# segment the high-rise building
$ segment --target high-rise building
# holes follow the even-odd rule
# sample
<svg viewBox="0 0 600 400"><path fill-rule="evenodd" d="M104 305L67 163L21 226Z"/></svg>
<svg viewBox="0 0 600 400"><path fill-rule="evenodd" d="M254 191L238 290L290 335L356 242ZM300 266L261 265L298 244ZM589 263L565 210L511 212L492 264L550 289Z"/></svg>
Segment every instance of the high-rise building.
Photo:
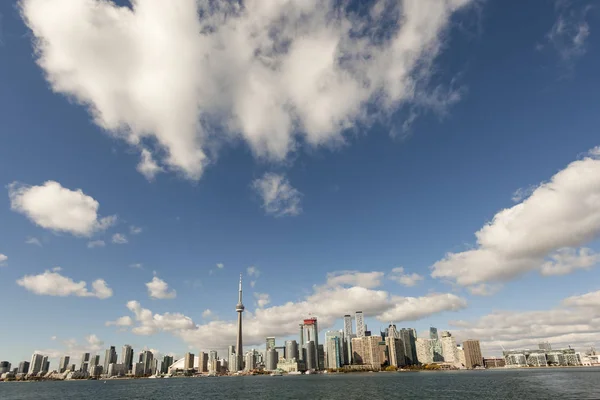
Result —
<svg viewBox="0 0 600 400"><path fill-rule="evenodd" d="M299 360L299 358L298 343L294 340L289 340L285 342L285 359L290 360L294 359Z"/></svg>
<svg viewBox="0 0 600 400"><path fill-rule="evenodd" d="M170 367L173 363L173 356L172 356L167 355L163 357L163 361L161 367L161 373L166 374L170 371L169 370ZM201 372L199 368L198 370L200 372Z"/></svg>
<svg viewBox="0 0 600 400"><path fill-rule="evenodd" d="M229 346L228 347L228 368L230 372L236 372L240 370L240 368L238 365L238 358L235 350L235 346L231 345Z"/></svg>
<svg viewBox="0 0 600 400"><path fill-rule="evenodd" d="M123 346L122 350L122 354L121 361L122 363L125 367L127 371L128 372L132 370L133 366L133 357L134 353L133 348L129 345L127 344Z"/></svg>
<svg viewBox="0 0 600 400"><path fill-rule="evenodd" d="M432 348L432 352L433 362L444 362L442 344L439 339L438 330L434 327L430 327L430 338L433 342L431 344Z"/></svg>
<svg viewBox="0 0 600 400"><path fill-rule="evenodd" d="M105 351L104 365L103 369L105 373L107 373L109 365L112 363L116 363L117 361L117 355L116 350L114 346L110 346L110 348Z"/></svg>
<svg viewBox="0 0 600 400"><path fill-rule="evenodd" d="M37 373L41 372L43 366L42 363L44 356L40 354L36 353L34 353L29 367L29 374L34 375L39 374Z"/></svg>
<svg viewBox="0 0 600 400"><path fill-rule="evenodd" d="M91 357L90 364L90 368L94 367L95 366L99 366L100 364L100 355L95 355Z"/></svg>
<svg viewBox="0 0 600 400"><path fill-rule="evenodd" d="M275 337L267 337L266 340L266 350L277 347L276 346L276 344Z"/></svg>
<svg viewBox="0 0 600 400"><path fill-rule="evenodd" d="M466 340L463 342L463 346L465 357L465 366L470 369L479 366L483 366L483 359L480 346L479 340Z"/></svg>
<svg viewBox="0 0 600 400"><path fill-rule="evenodd" d="M200 352L199 355L199 362L198 371L199 373L203 373L208 372L208 354L204 352Z"/></svg>
<svg viewBox="0 0 600 400"><path fill-rule="evenodd" d="M192 353L189 352L185 354L184 359L184 370L187 372L191 372L194 368L194 361L195 355Z"/></svg>
<svg viewBox="0 0 600 400"><path fill-rule="evenodd" d="M447 363L457 364L459 363L457 351L457 345L455 340L452 336L450 332L446 331L442 331L441 334L442 353L444 361Z"/></svg>
<svg viewBox="0 0 600 400"><path fill-rule="evenodd" d="M439 339L438 335L438 331L437 328L433 327L430 327L430 331L429 329L430 335L430 339L435 340Z"/></svg>
<svg viewBox="0 0 600 400"><path fill-rule="evenodd" d="M208 365L208 370L209 374L213 374L217 373L219 369L217 351L211 351L209 352Z"/></svg>
<svg viewBox="0 0 600 400"><path fill-rule="evenodd" d="M313 340L309 341L305 344L305 361L307 370L314 370L318 369L318 359L315 343Z"/></svg>
<svg viewBox="0 0 600 400"><path fill-rule="evenodd" d="M341 367L343 364L342 360L343 358L344 347L343 342L343 330L339 331L327 331L325 335L325 342L327 358L326 363L328 368L332 368L336 369Z"/></svg>
<svg viewBox="0 0 600 400"><path fill-rule="evenodd" d="M251 371L255 368L254 351L250 351L246 353L245 358L245 371Z"/></svg>
<svg viewBox="0 0 600 400"><path fill-rule="evenodd" d="M434 349L433 351L434 344L434 340L430 339L418 338L415 342L416 351L418 363L423 364L430 364L434 362Z"/></svg>
<svg viewBox="0 0 600 400"><path fill-rule="evenodd" d="M365 325L362 311L356 311L355 313L356 333L357 338L360 338L365 337L366 328Z"/></svg>
<svg viewBox="0 0 600 400"><path fill-rule="evenodd" d="M238 314L238 325L236 346L237 364L238 368L242 368L243 358L243 343L242 336L243 338L242 329L242 315L245 308L242 302L242 276L240 273L239 288L239 297L238 302L236 306L236 311Z"/></svg>
<svg viewBox="0 0 600 400"><path fill-rule="evenodd" d="M81 372L87 372L89 368L90 358L90 353L83 353L81 358L80 369Z"/></svg>
<svg viewBox="0 0 600 400"><path fill-rule="evenodd" d="M70 360L70 356L64 356L60 358L58 370L61 374L62 373L68 370L68 368Z"/></svg>
<svg viewBox="0 0 600 400"><path fill-rule="evenodd" d="M6 373L10 371L11 369L11 363L7 361L0 361L0 374Z"/></svg>
<svg viewBox="0 0 600 400"><path fill-rule="evenodd" d="M415 342L416 338L414 334L414 330L412 329L402 328L400 331L400 337L402 340L404 348L405 360L406 365L416 365L418 362L416 350L416 344Z"/></svg>
<svg viewBox="0 0 600 400"><path fill-rule="evenodd" d="M379 369L383 363L382 356L382 341L385 346L381 336L365 336L359 339L359 337L352 339L353 358L355 364L369 365L375 369Z"/></svg>
<svg viewBox="0 0 600 400"><path fill-rule="evenodd" d="M308 356L309 348L308 350L307 344L312 341L314 345L310 348L315 352L311 356L315 361L314 369L319 370L323 368L323 366L318 364L320 364L319 360L323 358L323 353L319 354L318 327L317 318L313 317L312 318L304 319L303 324L303 333L301 337L305 341L300 345L304 349Z"/></svg>
<svg viewBox="0 0 600 400"><path fill-rule="evenodd" d="M305 352L304 330L304 324L299 324L299 360L305 360L304 354Z"/></svg>
<svg viewBox="0 0 600 400"><path fill-rule="evenodd" d="M148 350L144 350L141 354L141 361L144 367L144 375L151 375L152 373L152 368L153 364L154 356L152 352Z"/></svg>
<svg viewBox="0 0 600 400"><path fill-rule="evenodd" d="M18 372L18 373L22 374L26 374L29 373L30 366L30 362L24 361L23 361L19 363Z"/></svg>
<svg viewBox="0 0 600 400"><path fill-rule="evenodd" d="M42 360L42 364L41 373L43 374L47 374L49 371L49 364L48 356L43 356Z"/></svg>
<svg viewBox="0 0 600 400"><path fill-rule="evenodd" d="M385 339L388 350L389 363L391 366L400 367L406 365L406 360L404 346L401 337L401 333L397 330L395 325L391 324L386 330L386 337Z"/></svg>
<svg viewBox="0 0 600 400"><path fill-rule="evenodd" d="M348 315L344 315L344 339L343 337L344 343L344 364L348 365L352 364L352 356L351 341L354 336L353 332L352 319L352 315L346 314Z"/></svg>
<svg viewBox="0 0 600 400"><path fill-rule="evenodd" d="M266 352L266 357L265 370L269 371L273 371L277 369L278 355L277 351L273 348L269 348Z"/></svg>

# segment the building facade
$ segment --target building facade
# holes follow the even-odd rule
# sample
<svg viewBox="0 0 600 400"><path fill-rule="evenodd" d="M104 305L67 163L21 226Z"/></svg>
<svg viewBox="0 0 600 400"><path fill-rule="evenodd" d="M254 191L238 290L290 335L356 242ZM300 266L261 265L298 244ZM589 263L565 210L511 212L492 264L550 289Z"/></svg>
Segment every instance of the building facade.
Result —
<svg viewBox="0 0 600 400"><path fill-rule="evenodd" d="M121 361L127 370L127 372L131 371L133 366L133 360L134 352L133 348L129 345L124 345L122 349L122 354Z"/></svg>
<svg viewBox="0 0 600 400"><path fill-rule="evenodd" d="M478 340L467 340L463 342L463 348L465 356L465 367L470 369L474 368L478 366L483 366L483 359L481 351L480 344Z"/></svg>
<svg viewBox="0 0 600 400"><path fill-rule="evenodd" d="M363 312L361 311L356 311L355 313L356 333L356 337L359 338L365 337L366 328L365 325L364 321Z"/></svg>

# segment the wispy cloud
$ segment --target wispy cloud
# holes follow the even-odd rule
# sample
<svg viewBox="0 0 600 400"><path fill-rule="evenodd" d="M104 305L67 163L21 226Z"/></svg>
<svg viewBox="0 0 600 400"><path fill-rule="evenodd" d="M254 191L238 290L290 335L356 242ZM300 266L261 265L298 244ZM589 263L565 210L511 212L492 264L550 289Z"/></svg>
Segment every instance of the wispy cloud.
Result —
<svg viewBox="0 0 600 400"><path fill-rule="evenodd" d="M124 234L120 233L115 233L112 237L112 243L117 244L126 244L128 243L128 239L127 238Z"/></svg>
<svg viewBox="0 0 600 400"><path fill-rule="evenodd" d="M302 194L290 184L287 178L282 175L271 173L265 173L262 178L254 180L251 187L261 196L266 214L278 217L299 215L302 211L301 204L301 200Z"/></svg>
<svg viewBox="0 0 600 400"><path fill-rule="evenodd" d="M42 247L42 244L39 239L38 239L34 237L28 237L25 242L26 244L30 244L35 245L41 247Z"/></svg>
<svg viewBox="0 0 600 400"><path fill-rule="evenodd" d="M105 246L105 242L102 240L94 240L96 241L92 241L88 242L87 247L90 248L104 247Z"/></svg>

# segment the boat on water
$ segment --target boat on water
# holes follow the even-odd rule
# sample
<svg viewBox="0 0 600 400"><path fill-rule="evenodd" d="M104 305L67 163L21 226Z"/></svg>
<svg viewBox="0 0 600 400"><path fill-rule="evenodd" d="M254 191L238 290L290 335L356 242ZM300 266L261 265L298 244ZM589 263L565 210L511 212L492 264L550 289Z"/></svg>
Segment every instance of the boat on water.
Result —
<svg viewBox="0 0 600 400"><path fill-rule="evenodd" d="M302 372L298 371L291 371L293 372L289 372L288 375L302 375Z"/></svg>
<svg viewBox="0 0 600 400"><path fill-rule="evenodd" d="M313 370L308 370L304 373L308 375L309 374L315 374L317 373Z"/></svg>
<svg viewBox="0 0 600 400"><path fill-rule="evenodd" d="M283 374L279 371L275 371L271 373L270 376L282 376Z"/></svg>

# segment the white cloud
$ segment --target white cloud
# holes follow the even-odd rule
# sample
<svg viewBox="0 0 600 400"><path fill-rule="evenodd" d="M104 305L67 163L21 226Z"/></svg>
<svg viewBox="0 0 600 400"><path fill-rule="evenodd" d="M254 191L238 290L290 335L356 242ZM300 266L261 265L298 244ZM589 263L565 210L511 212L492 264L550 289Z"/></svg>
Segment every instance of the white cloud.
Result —
<svg viewBox="0 0 600 400"><path fill-rule="evenodd" d="M247 268L247 275L251 277L257 277L260 275L260 271L255 266L251 266Z"/></svg>
<svg viewBox="0 0 600 400"><path fill-rule="evenodd" d="M376 271L369 272L349 271L338 271L336 272L328 273L327 278L326 285L330 287L343 286L357 286L369 289L375 288L380 286L384 273Z"/></svg>
<svg viewBox="0 0 600 400"><path fill-rule="evenodd" d="M600 254L594 253L590 248L581 248L578 250L571 248L562 248L550 256L551 260L544 263L541 268L542 275L563 275L571 273L576 270L581 269L589 269L600 262Z"/></svg>
<svg viewBox="0 0 600 400"><path fill-rule="evenodd" d="M114 292L109 288L104 280L98 279L92 282L92 291L88 290L86 281L75 282L70 278L61 275L58 270L54 269L53 271L47 271L38 275L27 275L17 281L17 284L38 295L58 296L63 297L69 296L86 297L96 297L100 299L105 299L111 297Z"/></svg>
<svg viewBox="0 0 600 400"><path fill-rule="evenodd" d="M174 290L169 291L169 287L167 283L163 280L155 276L154 276L151 282L146 283L147 289L148 289L148 293L151 298L160 299L172 299L176 297L176 291Z"/></svg>
<svg viewBox="0 0 600 400"><path fill-rule="evenodd" d="M143 269L143 265L140 263L135 263L130 265L131 268L139 269Z"/></svg>
<svg viewBox="0 0 600 400"><path fill-rule="evenodd" d="M452 321L451 325L461 329L453 332L457 339L477 338L481 340L484 353L500 353L503 347L507 349L522 348L537 348L537 344L544 341L549 341L554 348L562 348L570 345L576 347L587 347L591 345L596 345L600 331L600 291L565 298L559 306L546 310L527 311L511 310L497 311L479 318L474 321Z"/></svg>
<svg viewBox="0 0 600 400"><path fill-rule="evenodd" d="M537 187L533 185L531 185L526 188L520 188L515 191L512 196L512 201L516 203L518 203L522 201L528 197L534 192Z"/></svg>
<svg viewBox="0 0 600 400"><path fill-rule="evenodd" d="M382 322L389 322L391 318L397 322L408 321L425 318L440 312L455 311L466 307L466 300L452 294L432 294L421 297L406 297L396 296L382 290L375 290L357 286L348 287L343 281L337 287L326 284L314 286L313 292L301 300L268 307L269 295L258 293L254 294L258 307L253 313L246 313L244 317L245 344L249 346L262 344L265 336L283 337L296 334L299 320L310 315L317 316L321 330L331 328L345 314L361 309L367 317L373 317ZM128 307L135 315L138 323L131 331L136 334L147 335L167 331L182 339L190 346L197 348L222 348L235 340L236 322L233 318L229 321L213 320L204 324L194 324L192 320L181 314L153 314L150 310L144 309L136 301L128 303ZM157 321L174 319L181 328L165 325L160 325Z"/></svg>
<svg viewBox="0 0 600 400"><path fill-rule="evenodd" d="M576 248L593 240L600 234L600 159L586 157L572 163L552 177L550 181L539 185L528 198L512 207L498 212L493 219L476 233L477 246L473 249L458 253L448 253L444 258L433 265L432 277L454 280L460 285L469 286L483 283L508 281L528 271L539 270L545 274L570 272L576 269L589 267L589 257L580 258L577 265L573 257L566 259L572 250L560 250L564 248ZM544 260L549 257L554 260L544 265ZM575 264L566 267L565 260ZM584 252L578 255L589 255Z"/></svg>
<svg viewBox="0 0 600 400"><path fill-rule="evenodd" d="M137 169L147 180L152 181L159 172L164 172L164 169L157 164L153 157L151 152L146 149L141 149L141 159L137 166Z"/></svg>
<svg viewBox="0 0 600 400"><path fill-rule="evenodd" d="M218 269L222 269L224 268L224 264L222 263L217 263L216 265Z"/></svg>
<svg viewBox="0 0 600 400"><path fill-rule="evenodd" d="M48 356L52 360L58 363L58 359L66 354L79 355L88 352L92 354L102 354L104 343L103 341L98 338L94 333L85 337L84 343L79 343L77 340L73 339L62 340L63 347L60 349L48 349L36 350L33 352ZM53 341L57 341L59 339L55 336L51 336ZM78 359L72 359L73 360L79 362Z"/></svg>
<svg viewBox="0 0 600 400"><path fill-rule="evenodd" d="M468 0L426 0L400 3L378 0L363 14L341 7L336 0L246 1L243 6L236 2L199 2L195 0L182 0L175 6L170 2L140 0L127 7L104 1L39 0L20 0L21 13L33 36L37 61L53 91L66 95L88 108L96 124L115 136L138 148L143 157L137 169L150 178L163 167L181 172L190 179L199 179L207 165L216 159L215 150L222 141L245 140L257 157L280 161L304 142L312 146L344 142L343 132L360 122L362 126L387 118L401 107L438 110L458 98L460 92L443 90L429 82L436 69L434 61L443 48L452 15L472 2Z"/></svg>
<svg viewBox="0 0 600 400"><path fill-rule="evenodd" d="M117 244L127 244L128 242L128 241L127 237L123 234L119 233L115 233L112 237L112 243Z"/></svg>
<svg viewBox="0 0 600 400"><path fill-rule="evenodd" d="M206 319L212 316L213 314L213 312L209 309L207 309L203 311L202 316L205 320Z"/></svg>
<svg viewBox="0 0 600 400"><path fill-rule="evenodd" d="M0 253L0 266L5 266L6 264L7 259L8 261L8 257L5 255Z"/></svg>
<svg viewBox="0 0 600 400"><path fill-rule="evenodd" d="M590 34L590 27L586 20L588 13L593 8L589 5L582 6L569 1L557 0L556 4L557 18L549 33L546 36L548 44L553 47L562 61L569 64L585 54L587 49L586 41Z"/></svg>
<svg viewBox="0 0 600 400"><path fill-rule="evenodd" d="M268 215L272 215L277 217L288 216L294 216L298 215L302 212L301 203L302 194L289 183L288 179L281 175L270 173L265 173L262 178L254 180L251 187L260 195L263 201L263 207Z"/></svg>
<svg viewBox="0 0 600 400"><path fill-rule="evenodd" d="M133 321L131 317L127 316L123 316L123 317L118 318L114 321L108 321L104 324L107 326L128 327L133 325Z"/></svg>
<svg viewBox="0 0 600 400"><path fill-rule="evenodd" d="M263 308L271 302L270 297L270 295L266 293L254 293L254 297L256 298L256 303L259 308Z"/></svg>
<svg viewBox="0 0 600 400"><path fill-rule="evenodd" d="M143 229L140 227L136 227L138 226L131 225L130 228L130 234L133 235L137 235L141 233L142 233Z"/></svg>
<svg viewBox="0 0 600 400"><path fill-rule="evenodd" d="M51 340L53 340L53 341L57 339L57 336L53 336L52 335Z"/></svg>
<svg viewBox="0 0 600 400"><path fill-rule="evenodd" d="M469 292L474 295L483 296L490 296L498 292L502 287L502 285L498 284L491 285L482 283L482 284L475 285L468 287Z"/></svg>
<svg viewBox="0 0 600 400"><path fill-rule="evenodd" d="M252 280L251 282L250 280L250 284L251 288L254 288L256 284L256 280Z"/></svg>
<svg viewBox="0 0 600 400"><path fill-rule="evenodd" d="M423 276L416 273L409 273L411 274L405 273L403 266L392 269L391 275L390 273L388 278L400 284L405 286L410 287L414 286L424 279Z"/></svg>
<svg viewBox="0 0 600 400"><path fill-rule="evenodd" d="M36 246L42 247L42 244L39 239L38 239L34 237L28 237L25 242L27 244L38 245Z"/></svg>
<svg viewBox="0 0 600 400"><path fill-rule="evenodd" d="M90 248L103 247L105 246L105 242L102 240L94 240L96 241L92 241L88 242L87 247Z"/></svg>
<svg viewBox="0 0 600 400"><path fill-rule="evenodd" d="M57 232L66 232L79 236L89 236L96 232L105 230L116 222L117 216L100 218L98 214L99 203L93 198L83 193L82 189L72 190L62 187L60 183L53 181L48 181L40 186L30 186L14 182L8 186L11 209L26 216L34 223L44 228Z"/></svg>

